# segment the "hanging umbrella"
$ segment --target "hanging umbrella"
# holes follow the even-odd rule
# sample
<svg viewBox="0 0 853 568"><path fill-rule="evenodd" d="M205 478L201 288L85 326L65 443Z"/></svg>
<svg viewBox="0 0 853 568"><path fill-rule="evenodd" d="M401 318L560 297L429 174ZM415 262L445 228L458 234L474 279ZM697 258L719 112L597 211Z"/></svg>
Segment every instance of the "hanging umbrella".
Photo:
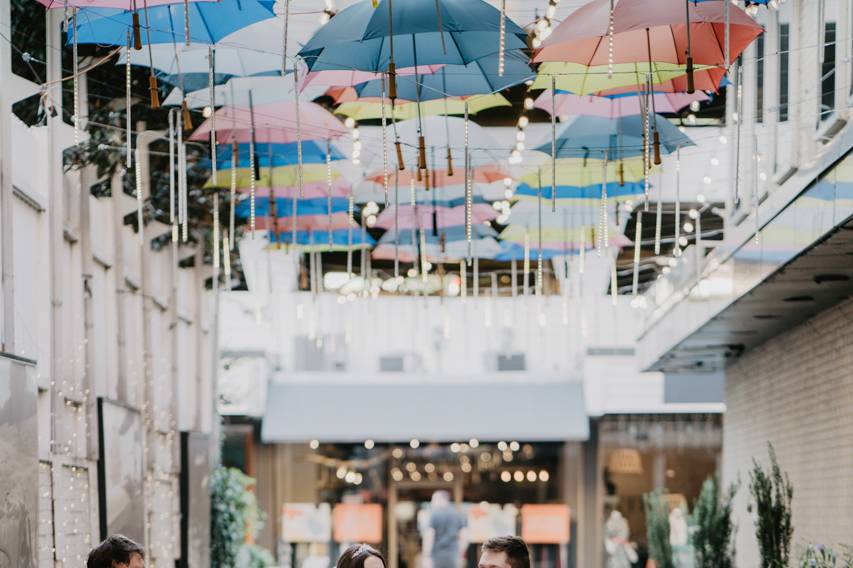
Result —
<svg viewBox="0 0 853 568"><path fill-rule="evenodd" d="M299 53L311 71L330 70L358 70L380 72L388 70L392 55L395 66L402 68L428 64L450 64L463 65L499 51L500 12L482 0L437 0L433 2L418 0L383 0L375 10L371 2L358 2L341 11L327 24L319 29ZM505 47L506 51L526 48L526 34L517 24L506 18ZM393 36L393 54L390 48Z"/></svg>
<svg viewBox="0 0 853 568"><path fill-rule="evenodd" d="M501 94L491 94L468 97L449 97L420 103L420 110L417 103L398 100L393 107L386 102L384 111L386 117L392 117L397 120L411 120L417 118L419 109L422 116L464 115L467 102L469 115L475 115L482 111L499 107L511 107L511 103ZM335 110L335 114L350 117L357 121L381 119L383 110L379 99L369 98L340 104Z"/></svg>
<svg viewBox="0 0 853 568"><path fill-rule="evenodd" d="M280 102L272 104L258 106L253 109L245 107L222 107L216 111L217 137L220 142L259 143L288 143L297 141L297 110L295 102ZM301 141L334 139L346 133L346 129L342 123L322 107L314 103L304 102L299 106L301 125ZM206 140L210 131L211 119L206 119L191 136L190 140ZM254 123L255 139L253 141L251 133Z"/></svg>
<svg viewBox="0 0 853 568"><path fill-rule="evenodd" d="M466 96L495 93L533 78L535 74L529 66L529 59L522 52L515 50L506 53L503 75L498 74L498 55L491 55L483 57L465 65L446 65L431 75L398 77L397 82L397 98L408 101L428 101L453 96ZM383 91L383 80L374 80L354 86L359 97L380 97Z"/></svg>
<svg viewBox="0 0 853 568"><path fill-rule="evenodd" d="M143 8L143 0L36 0L41 4L49 9L65 8L69 7L78 8L96 8L117 9L131 11ZM162 6L162 5L184 3L186 0L146 0L149 7ZM219 0L187 0L190 2L214 2Z"/></svg>
<svg viewBox="0 0 853 568"><path fill-rule="evenodd" d="M258 166L266 168L271 167L296 166L298 162L296 143L277 144L266 144L259 148L255 157ZM302 143L302 156L303 164L325 164L327 156L327 144L309 140ZM222 144L217 147L217 163L220 168L227 169L232 166L233 152L233 146ZM238 144L238 155L237 168L250 168L250 147L248 143ZM331 161L339 161L347 158L335 145L331 145L329 155Z"/></svg>
<svg viewBox="0 0 853 568"><path fill-rule="evenodd" d="M194 2L190 4L170 4L151 7L147 10L146 44L174 44L184 39L185 6L188 10L192 43L214 44L232 33L258 21L275 17L272 0L219 0L215 2ZM75 40L79 43L89 43L125 46L128 31L133 29L135 12L104 8L82 8L77 15L77 23L69 35L69 43Z"/></svg>
<svg viewBox="0 0 853 568"><path fill-rule="evenodd" d="M297 232L319 231L323 231L347 229L352 225L348 213L344 212L319 215L298 215L295 220L291 217L279 217L274 224L269 217L261 217L256 220L256 230L270 230L286 228L292 234L292 227L295 225Z"/></svg>
<svg viewBox="0 0 853 568"><path fill-rule="evenodd" d="M459 261L468 257L468 243L461 241L453 241L445 243L443 252L440 244L430 243L426 244L424 254L427 261L434 262L450 262ZM398 260L404 263L413 263L419 259L420 247L411 245L396 246L392 244L378 244L371 255L374 260ZM493 237L485 237L471 241L471 257L483 259L493 259L501 253L503 249L500 243Z"/></svg>
<svg viewBox="0 0 853 568"><path fill-rule="evenodd" d="M403 229L398 232L391 230L385 232L379 239L379 244L418 245L422 239L428 244L440 245L442 241L445 243L457 242L466 243L466 234L464 225L444 227L439 234L433 233L428 227L424 229L422 237L418 231L413 231L409 229ZM480 224L472 226L474 238L497 237L497 233L490 225Z"/></svg>
<svg viewBox="0 0 853 568"><path fill-rule="evenodd" d="M687 92L687 69L685 65L655 61L650 64L647 62L614 64L612 77L609 76L609 69L608 65L587 66L574 62L545 62L539 66L538 75L530 89L551 89L553 84L557 90L564 90L580 95L608 93L615 89L627 89L635 92L639 85L645 85L650 74L655 92ZM724 68L707 66L697 66L694 71L695 89L716 92L725 73Z"/></svg>
<svg viewBox="0 0 853 568"><path fill-rule="evenodd" d="M436 227L441 228L465 224L465 207L420 206L400 205L399 212L395 212L394 208L386 208L378 215L374 228L389 230L393 229L430 228ZM499 214L491 205L483 204L477 204L472 207L471 215L474 223L481 223L494 220Z"/></svg>
<svg viewBox="0 0 853 568"><path fill-rule="evenodd" d="M194 43L188 46L182 44L177 46L170 43L163 43L151 46L150 60L147 53L130 50L131 65L150 67L166 75L182 75L187 76L198 74L207 79L209 66L208 44ZM281 59L280 54L260 52L242 47L225 46L220 43L216 50L216 72L226 76L249 76L270 73L280 73ZM127 48L124 47L116 65L124 65L127 55ZM140 5L143 0L137 0Z"/></svg>
<svg viewBox="0 0 853 568"><path fill-rule="evenodd" d="M582 115L609 118L618 118L624 116L637 115L642 113L640 96L636 93L608 96L577 95L569 93L557 93L554 107L558 116ZM704 92L699 91L693 94L681 93L653 93L655 108L658 113L677 113L694 102L707 101L708 97ZM534 102L534 107L550 113L552 108L551 91L547 90L540 94Z"/></svg>
<svg viewBox="0 0 853 568"><path fill-rule="evenodd" d="M598 225L588 225L565 229L561 227L542 227L542 249L552 249L569 250L592 246L596 243L595 234ZM527 243L531 246L538 245L539 229L535 226L526 226L511 224L500 233L500 239L505 242L517 243ZM625 248L632 244L630 240L615 227L611 226L607 230L608 238L603 247L610 247Z"/></svg>
<svg viewBox="0 0 853 568"><path fill-rule="evenodd" d="M255 190L256 197L268 197L271 191L278 198L286 198L291 199L300 197L300 195L307 199L326 199L329 195L336 197L348 198L351 190L351 185L344 180L339 179L332 182L331 186L325 182L316 182L304 184L301 192L297 186L275 186L271 188L267 186L257 187ZM249 192L250 188L246 187L242 187L237 190L244 194Z"/></svg>
<svg viewBox="0 0 853 568"><path fill-rule="evenodd" d="M637 195L645 192L645 173L642 156L618 161L614 160L606 163L598 159L586 158L561 158L556 161L557 204L585 205L600 198L603 184L606 185L607 195L618 201L626 201ZM541 186L542 199L553 199L548 172L536 170L528 173L519 178L519 183L514 192L514 198L520 201L538 201L540 176L549 184Z"/></svg>
<svg viewBox="0 0 853 568"><path fill-rule="evenodd" d="M454 165L463 164L464 152L461 151L464 147L465 119L457 117L424 117L420 128L417 120L403 121L391 126L387 127L388 136L392 138L396 135L405 148L404 157L412 164L418 153L420 133L429 138L429 147L434 148L451 148L460 151L455 152ZM469 145L471 149L471 163L477 165L498 163L506 159L506 149L491 136L486 129L469 121Z"/></svg>
<svg viewBox="0 0 853 568"><path fill-rule="evenodd" d="M593 0L572 13L558 26L537 51L534 58L535 62L554 61L573 62L588 66L640 62L665 62L687 65L689 92L693 92L692 77L694 64L718 66L727 68L762 31L762 27L738 7L724 7L724 2L691 2L684 0Z"/></svg>
<svg viewBox="0 0 853 568"><path fill-rule="evenodd" d="M495 165L484 165L472 169L468 179L475 184L490 184L503 181L508 175L504 170ZM430 186L434 188L442 188L446 186L456 186L463 185L465 181L464 173L455 169L452 174L447 169L436 169L430 171ZM399 182L401 189L406 188L417 174L407 170L399 172ZM375 172L367 175L365 179L377 183L382 183L382 172Z"/></svg>
<svg viewBox="0 0 853 568"><path fill-rule="evenodd" d="M287 244L296 244L302 252L329 252L368 248L372 248L376 241L368 234L362 235L361 231L352 231L348 229L329 231L299 231L294 234L288 231L280 231L277 237L271 234L270 240L274 245Z"/></svg>
<svg viewBox="0 0 853 568"><path fill-rule="evenodd" d="M275 204L277 218L291 217L296 210L296 217L315 215L327 215L337 213L347 213L349 209L348 199L340 197L324 198L298 199L294 208L294 200L277 196ZM270 198L256 198L255 213L258 217L270 216ZM248 199L244 199L237 204L236 211L237 218L250 218L250 204Z"/></svg>
<svg viewBox="0 0 853 568"><path fill-rule="evenodd" d="M270 167L260 168L259 175L255 183L257 189L272 186L276 188L281 187L299 186L299 175L298 166ZM314 183L321 183L325 184L328 180L329 173L325 164L302 164L302 181L305 186ZM207 183L207 187L227 187L231 184L232 176L232 171L219 169L216 178L211 178ZM234 173L238 188L250 188L252 177L252 169L247 167L240 167ZM331 177L333 182L341 177L341 173L336 168L332 168ZM257 155L261 155L260 151Z"/></svg>
<svg viewBox="0 0 853 568"><path fill-rule="evenodd" d="M465 193L464 186L446 186L436 190L427 190L421 186L415 189L415 203L429 206L453 208L465 204ZM384 197L383 186L371 186L361 186L354 191L354 198L357 203L380 202ZM486 189L474 187L472 199L472 204L487 203L502 199L503 195L497 195L495 191L490 192ZM400 194L400 205L411 203L410 188L406 187L404 191L401 187Z"/></svg>
<svg viewBox="0 0 853 568"><path fill-rule="evenodd" d="M328 70L324 71L316 71L307 73L302 86L314 85L318 85L330 87L350 87L373 80L378 80L383 76L381 73L375 72L352 70ZM400 68L396 70L398 76L414 75L417 70L417 75L428 75L434 73L444 66L439 64L437 65L420 65L416 70L414 67L404 68Z"/></svg>
<svg viewBox="0 0 853 568"><path fill-rule="evenodd" d="M294 100L295 94L292 73L285 76L269 76L235 77L229 79L223 84L217 85L214 90L215 102L219 105L250 107L250 104L260 106ZM185 98L190 108L203 108L211 105L211 92L209 88L205 88L186 93ZM164 105L179 105L184 97L181 89L174 89L164 101ZM323 93L323 87L314 87L301 91L300 98L309 100L315 98Z"/></svg>
<svg viewBox="0 0 853 568"><path fill-rule="evenodd" d="M579 253L579 249L559 248L547 248L543 247L540 253L538 245L531 242L526 253L523 245L507 242L501 242L501 250L493 259L500 262L521 261L527 258L540 257L544 260L549 260ZM585 250L592 249L588 245Z"/></svg>
<svg viewBox="0 0 853 568"><path fill-rule="evenodd" d="M557 157L588 157L603 158L606 152L611 159L634 157L643 155L645 145L643 120L641 116L636 115L612 119L607 119L595 116L579 116L564 126L556 139ZM654 114L653 122L655 122L659 133L661 150L666 153L674 152L677 148L695 145L690 139L664 118ZM538 151L551 153L551 141L536 148Z"/></svg>

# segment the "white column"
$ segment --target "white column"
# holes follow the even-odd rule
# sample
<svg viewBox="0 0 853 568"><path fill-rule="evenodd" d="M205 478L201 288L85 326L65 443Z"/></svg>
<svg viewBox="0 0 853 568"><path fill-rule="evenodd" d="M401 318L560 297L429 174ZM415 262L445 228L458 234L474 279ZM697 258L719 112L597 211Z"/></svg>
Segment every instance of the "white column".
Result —
<svg viewBox="0 0 853 568"><path fill-rule="evenodd" d="M11 108L13 101L8 99L9 89L0 89L0 253L2 257L0 264L2 271L2 350L8 353L15 353L14 315L14 293L13 200L11 152ZM11 47L8 41L0 41L0 85L9 83L11 79ZM6 33L10 33L11 25L10 0L0 0L0 28Z"/></svg>

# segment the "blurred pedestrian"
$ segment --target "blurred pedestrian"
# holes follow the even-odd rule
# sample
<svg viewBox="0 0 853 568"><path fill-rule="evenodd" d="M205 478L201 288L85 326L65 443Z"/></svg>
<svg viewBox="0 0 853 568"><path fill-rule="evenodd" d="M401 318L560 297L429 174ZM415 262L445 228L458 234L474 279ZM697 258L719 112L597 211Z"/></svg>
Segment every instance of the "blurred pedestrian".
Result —
<svg viewBox="0 0 853 568"><path fill-rule="evenodd" d="M352 544L341 555L337 561L336 568L386 568L385 560L381 553L372 547L366 544Z"/></svg>
<svg viewBox="0 0 853 568"><path fill-rule="evenodd" d="M528 548L525 542L522 538L515 536L492 537L482 544L482 553L478 564L478 568L530 568L530 556Z"/></svg>
<svg viewBox="0 0 853 568"><path fill-rule="evenodd" d="M468 546L466 531L467 521L465 517L451 505L450 496L447 491L439 490L434 493L431 500L429 527L425 531L423 537L422 563L425 568L459 568Z"/></svg>
<svg viewBox="0 0 853 568"><path fill-rule="evenodd" d="M86 568L144 568L145 564L144 559L145 554L142 546L130 539L122 535L117 534L110 536L89 552Z"/></svg>

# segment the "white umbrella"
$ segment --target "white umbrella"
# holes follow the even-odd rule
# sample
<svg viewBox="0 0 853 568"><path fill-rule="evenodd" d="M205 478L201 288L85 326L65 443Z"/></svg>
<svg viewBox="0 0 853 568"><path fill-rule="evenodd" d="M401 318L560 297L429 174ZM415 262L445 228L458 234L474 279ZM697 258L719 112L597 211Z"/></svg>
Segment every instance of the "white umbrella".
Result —
<svg viewBox="0 0 853 568"><path fill-rule="evenodd" d="M294 83L291 73L287 76L234 77L223 84L215 86L215 102L219 105L250 107L250 95L254 106L294 100ZM186 98L190 108L202 108L210 106L210 89L206 88L187 93ZM317 86L307 88L301 92L301 100L309 101L324 93L324 87ZM180 88L175 88L164 101L163 105L180 105L183 98Z"/></svg>
<svg viewBox="0 0 853 568"><path fill-rule="evenodd" d="M151 46L151 62L146 51L130 50L131 64L152 68L167 75L177 75L181 73L209 73L208 45L197 44L185 45L156 44ZM239 47L217 46L215 52L216 73L220 74L246 76L281 70L281 54L264 53ZM125 65L127 48L123 48L116 65Z"/></svg>

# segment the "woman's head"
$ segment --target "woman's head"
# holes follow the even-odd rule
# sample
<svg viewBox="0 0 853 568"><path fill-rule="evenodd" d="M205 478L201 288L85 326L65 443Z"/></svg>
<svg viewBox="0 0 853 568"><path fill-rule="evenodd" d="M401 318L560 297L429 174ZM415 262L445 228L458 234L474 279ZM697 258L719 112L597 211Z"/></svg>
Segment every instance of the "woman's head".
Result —
<svg viewBox="0 0 853 568"><path fill-rule="evenodd" d="M366 544L355 544L350 546L342 553L337 562L336 568L386 568L384 557L374 548Z"/></svg>

